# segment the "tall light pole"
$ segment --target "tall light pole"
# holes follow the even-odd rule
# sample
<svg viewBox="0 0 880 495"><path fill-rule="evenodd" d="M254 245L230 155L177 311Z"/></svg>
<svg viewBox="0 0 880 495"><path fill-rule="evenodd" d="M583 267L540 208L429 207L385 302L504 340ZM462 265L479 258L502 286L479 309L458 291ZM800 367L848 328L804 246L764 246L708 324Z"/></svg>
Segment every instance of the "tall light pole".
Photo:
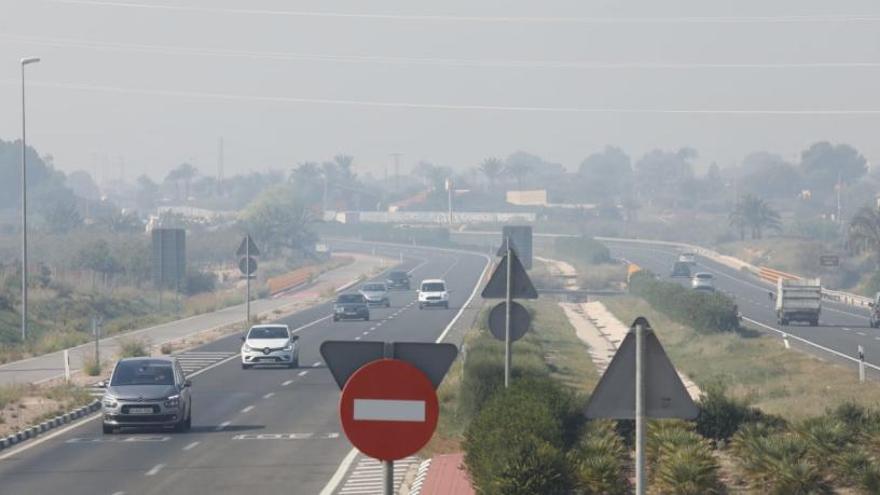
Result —
<svg viewBox="0 0 880 495"><path fill-rule="evenodd" d="M26 130L25 107L25 66L40 61L38 57L27 57L20 60L21 68L22 135L21 144L21 179L22 189L21 193L22 233L22 303L21 326L22 341L26 341L27 335L28 295L28 272L27 249L27 186L26 163Z"/></svg>

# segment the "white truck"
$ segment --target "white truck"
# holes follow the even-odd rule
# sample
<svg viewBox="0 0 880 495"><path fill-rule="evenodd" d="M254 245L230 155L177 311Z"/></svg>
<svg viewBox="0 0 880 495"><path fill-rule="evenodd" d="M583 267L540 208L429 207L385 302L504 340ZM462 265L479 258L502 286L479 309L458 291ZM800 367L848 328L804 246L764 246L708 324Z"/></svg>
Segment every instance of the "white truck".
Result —
<svg viewBox="0 0 880 495"><path fill-rule="evenodd" d="M818 326L821 309L821 279L801 279L797 280L779 279L777 283L777 291L775 297L775 308L779 325L787 325L793 321L807 322L811 326Z"/></svg>

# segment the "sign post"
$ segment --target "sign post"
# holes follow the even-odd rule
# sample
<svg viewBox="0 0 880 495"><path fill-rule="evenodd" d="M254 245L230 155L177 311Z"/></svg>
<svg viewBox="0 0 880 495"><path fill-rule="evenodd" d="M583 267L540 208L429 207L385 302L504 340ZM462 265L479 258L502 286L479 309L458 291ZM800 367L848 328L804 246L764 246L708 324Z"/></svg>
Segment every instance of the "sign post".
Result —
<svg viewBox="0 0 880 495"><path fill-rule="evenodd" d="M260 253L250 235L248 233L235 254L240 257L239 266L240 270L246 279L246 320L245 331L250 324L251 318L250 304L251 300L251 292L250 287L251 283L251 279L257 268L257 263L253 256L259 256Z"/></svg>
<svg viewBox="0 0 880 495"><path fill-rule="evenodd" d="M636 474L636 495L645 495L647 488L645 453L647 418L676 418L692 420L699 414L699 410L694 403L648 322L644 317L639 317L634 322L593 392L585 411L587 418L634 419L636 428Z"/></svg>
<svg viewBox="0 0 880 495"><path fill-rule="evenodd" d="M508 262L506 265L506 291L505 300L506 304L505 311L505 370L504 382L505 388L509 388L511 361L511 336L510 332L511 320L512 295L511 286L511 270L512 263L509 262L511 255L510 238L508 235L505 242Z"/></svg>

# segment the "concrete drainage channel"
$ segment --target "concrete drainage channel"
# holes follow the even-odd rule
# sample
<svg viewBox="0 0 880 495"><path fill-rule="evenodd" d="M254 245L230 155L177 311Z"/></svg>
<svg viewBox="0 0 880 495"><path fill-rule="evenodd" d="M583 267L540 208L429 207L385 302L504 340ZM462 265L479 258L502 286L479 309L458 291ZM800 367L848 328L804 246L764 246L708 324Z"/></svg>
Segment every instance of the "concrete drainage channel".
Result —
<svg viewBox="0 0 880 495"><path fill-rule="evenodd" d="M99 410L101 406L101 402L98 400L86 406L81 407L43 422L38 425L32 426L4 438L0 438L0 451L13 447L29 439L35 438L39 435L89 415L94 412Z"/></svg>

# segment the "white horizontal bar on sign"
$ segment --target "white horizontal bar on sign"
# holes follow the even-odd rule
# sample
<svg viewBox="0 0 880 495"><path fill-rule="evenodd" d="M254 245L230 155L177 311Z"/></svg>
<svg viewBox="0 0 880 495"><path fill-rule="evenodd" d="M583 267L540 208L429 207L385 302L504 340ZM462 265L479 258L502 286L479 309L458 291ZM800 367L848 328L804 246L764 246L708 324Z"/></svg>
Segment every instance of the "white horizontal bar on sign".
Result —
<svg viewBox="0 0 880 495"><path fill-rule="evenodd" d="M363 399L354 399L354 420L365 421L391 421L414 422L424 422L426 414L426 405L425 401L402 400L385 400Z"/></svg>

